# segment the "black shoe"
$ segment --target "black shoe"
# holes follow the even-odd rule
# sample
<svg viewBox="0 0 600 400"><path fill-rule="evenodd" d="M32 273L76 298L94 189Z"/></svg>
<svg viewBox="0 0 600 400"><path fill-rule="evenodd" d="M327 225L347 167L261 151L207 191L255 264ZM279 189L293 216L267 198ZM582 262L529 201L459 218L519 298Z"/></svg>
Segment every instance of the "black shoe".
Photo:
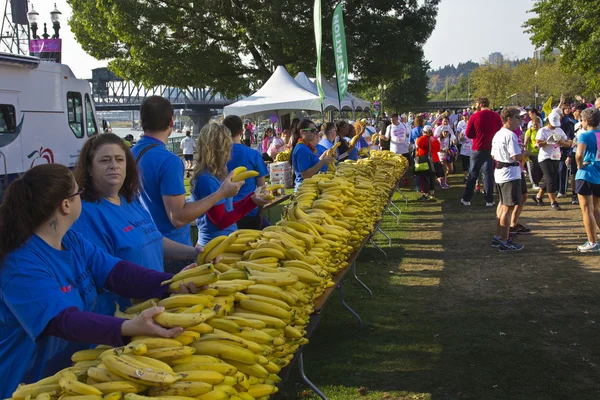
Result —
<svg viewBox="0 0 600 400"><path fill-rule="evenodd" d="M422 202L424 201L427 201L428 200L428 196L425 194L424 194L417 200Z"/></svg>
<svg viewBox="0 0 600 400"><path fill-rule="evenodd" d="M551 206L554 210L558 211L562 209L561 208L560 205L556 202L555 202L551 204Z"/></svg>
<svg viewBox="0 0 600 400"><path fill-rule="evenodd" d="M537 195L532 195L531 197L535 204L535 205L540 206L545 206L543 199L537 197Z"/></svg>
<svg viewBox="0 0 600 400"><path fill-rule="evenodd" d="M577 195L573 195L572 198L571 204L574 205L579 205L579 203Z"/></svg>
<svg viewBox="0 0 600 400"><path fill-rule="evenodd" d="M510 233L513 233L521 235L526 235L531 233L531 229L527 228L520 224L518 224L514 227L510 227Z"/></svg>

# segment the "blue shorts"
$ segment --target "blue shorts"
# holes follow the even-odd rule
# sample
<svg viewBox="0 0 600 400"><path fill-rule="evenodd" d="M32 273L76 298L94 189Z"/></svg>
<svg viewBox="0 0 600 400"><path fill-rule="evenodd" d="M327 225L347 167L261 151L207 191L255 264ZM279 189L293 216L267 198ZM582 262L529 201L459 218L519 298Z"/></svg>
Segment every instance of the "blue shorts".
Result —
<svg viewBox="0 0 600 400"><path fill-rule="evenodd" d="M578 194L582 196L591 196L595 197L600 198L600 184L594 184L584 180L576 180L575 191Z"/></svg>

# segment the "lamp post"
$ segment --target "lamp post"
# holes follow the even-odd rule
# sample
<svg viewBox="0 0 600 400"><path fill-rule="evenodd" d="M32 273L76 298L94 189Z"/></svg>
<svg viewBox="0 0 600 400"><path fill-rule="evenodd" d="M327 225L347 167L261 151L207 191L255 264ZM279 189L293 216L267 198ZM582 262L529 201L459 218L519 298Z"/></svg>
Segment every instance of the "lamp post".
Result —
<svg viewBox="0 0 600 400"><path fill-rule="evenodd" d="M537 69L534 73L535 77L535 108L537 111L537 106L538 92L538 88L537 81L538 73Z"/></svg>
<svg viewBox="0 0 600 400"><path fill-rule="evenodd" d="M380 92L381 113L383 117L384 111L384 101L385 92L387 89L387 85L385 84L380 84L379 83L378 88Z"/></svg>
<svg viewBox="0 0 600 400"><path fill-rule="evenodd" d="M50 36L47 31L47 25L48 24L44 23L43 34L40 36L44 39L49 39L50 37L53 39L59 39L60 22L60 17L62 14L58 9L55 2L54 8L50 13L52 25L54 31L54 35ZM39 14L32 5L31 9L28 13L28 18L33 39L41 39L37 34L39 19Z"/></svg>

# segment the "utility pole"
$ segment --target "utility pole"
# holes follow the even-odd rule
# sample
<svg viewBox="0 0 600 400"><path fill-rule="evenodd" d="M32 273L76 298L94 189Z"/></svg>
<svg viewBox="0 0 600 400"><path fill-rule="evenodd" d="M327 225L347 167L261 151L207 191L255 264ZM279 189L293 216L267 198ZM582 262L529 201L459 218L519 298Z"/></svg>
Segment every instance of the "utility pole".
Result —
<svg viewBox="0 0 600 400"><path fill-rule="evenodd" d="M446 77L446 102L448 102L448 77Z"/></svg>

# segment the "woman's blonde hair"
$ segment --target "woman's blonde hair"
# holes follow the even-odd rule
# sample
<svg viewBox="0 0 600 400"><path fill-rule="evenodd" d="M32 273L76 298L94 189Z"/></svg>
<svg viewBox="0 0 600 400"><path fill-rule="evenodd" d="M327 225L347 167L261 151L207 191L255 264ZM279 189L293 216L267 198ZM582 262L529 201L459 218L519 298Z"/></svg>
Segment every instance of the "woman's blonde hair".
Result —
<svg viewBox="0 0 600 400"><path fill-rule="evenodd" d="M227 127L223 125L214 123L206 124L201 130L197 142L197 162L194 171L192 182L195 182L198 176L205 171L215 176L222 181L228 175L227 167L227 163L230 157L231 149L233 142L231 137L231 133Z"/></svg>

